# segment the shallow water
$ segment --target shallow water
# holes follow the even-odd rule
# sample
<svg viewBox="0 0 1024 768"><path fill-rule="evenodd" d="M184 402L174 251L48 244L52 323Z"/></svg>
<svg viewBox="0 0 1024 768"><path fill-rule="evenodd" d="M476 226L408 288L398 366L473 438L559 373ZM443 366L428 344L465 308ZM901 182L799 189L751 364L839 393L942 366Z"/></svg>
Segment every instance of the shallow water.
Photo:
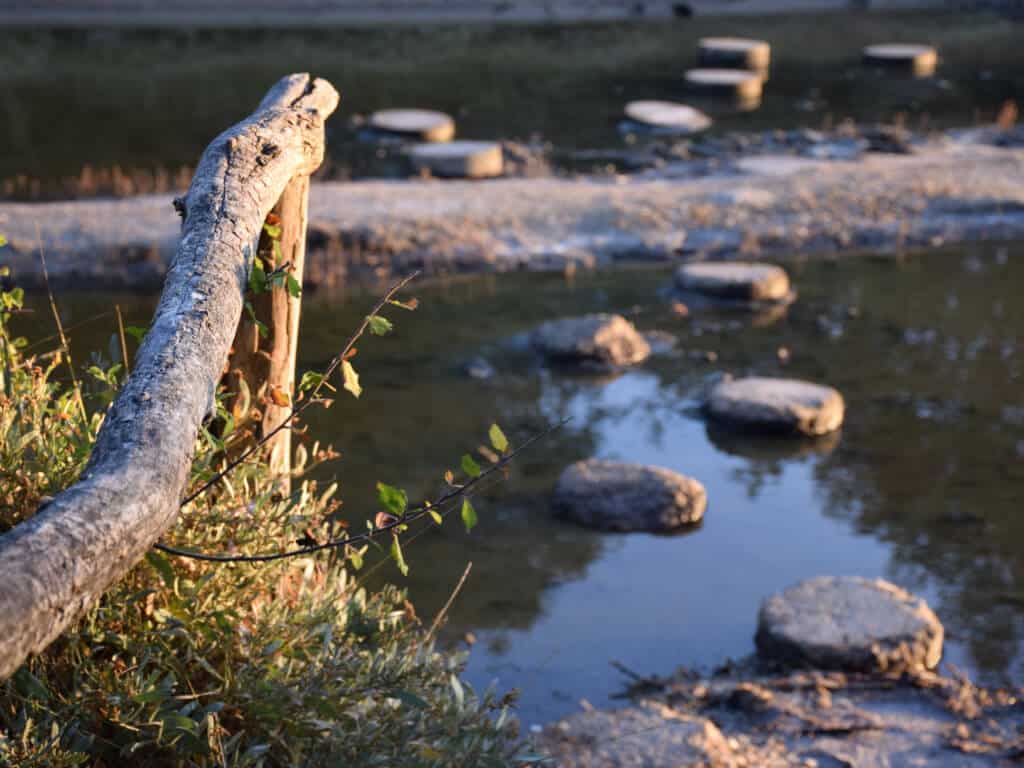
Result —
<svg viewBox="0 0 1024 768"><path fill-rule="evenodd" d="M892 120L902 113L911 127L963 125L992 120L1004 100L1024 101L1024 50L1019 44L1021 24L985 14L945 13L880 14L834 13L681 19L651 23L594 24L570 27L490 26L282 31L0 31L0 193L17 197L110 194L111 183L79 176L84 166L143 174L129 189L147 191L170 182L147 174L194 166L202 150L215 135L250 112L269 86L286 72L307 71L330 79L342 94L342 105L329 123L326 174L337 177L408 173L400 158L375 156L374 148L357 142L349 118L386 107L414 106L443 109L456 117L461 138L551 141L557 164L588 169L609 160L572 158L573 151L625 148L616 127L626 101L647 98L686 100L682 73L694 65L697 40L706 35L738 34L764 38L773 44L773 65L761 109L745 113L716 112L716 131L817 128L849 118L859 121ZM860 66L863 45L885 41L929 42L939 46L942 61L935 77L917 81L876 74ZM61 179L75 176L76 184L66 188Z"/></svg>
<svg viewBox="0 0 1024 768"><path fill-rule="evenodd" d="M398 328L390 337L363 340L356 361L365 391L359 402L342 393L333 408L312 416L312 433L343 452L334 468L352 525L375 509L373 486L379 480L404 486L413 498L436 493L443 471L480 443L493 419L517 442L564 416L573 421L518 460L508 483L475 498L481 523L469 536L455 519L405 544L412 571L406 581L388 561L365 577L408 583L417 611L429 622L471 560L473 571L450 613L444 643L459 643L467 632L476 637L467 676L477 686L521 687L524 721L542 722L576 709L580 698L605 706L624 680L609 664L614 659L643 674L666 674L679 665L708 668L752 652L757 608L764 595L821 572L885 577L928 598L949 631L945 659L991 682L1024 682L1024 520L1020 513L1024 496L1024 303L1024 244L975 246L898 260L867 257L787 264L801 295L785 316L776 319L695 308L688 320L673 316L664 292L671 275L663 269L576 275L573 279L541 274L487 276L419 287L420 311L392 313ZM708 489L709 506L703 525L678 536L601 534L553 520L547 499L560 471L569 462L591 456L660 464L698 478ZM833 384L847 397L847 421L839 435L817 441L744 438L712 428L697 408L702 387L720 372L792 375ZM665 330L677 340L676 349L616 378L541 366L515 337L547 318L598 310L623 312L643 330ZM320 367L374 301L369 294L309 297L304 308L300 366ZM145 324L152 302L118 296L59 296L70 324L121 301L131 323ZM105 346L112 320L99 320L72 333L76 351ZM498 374L487 382L468 378L461 365L478 354L490 361ZM789 349L789 362L780 362L779 347Z"/></svg>

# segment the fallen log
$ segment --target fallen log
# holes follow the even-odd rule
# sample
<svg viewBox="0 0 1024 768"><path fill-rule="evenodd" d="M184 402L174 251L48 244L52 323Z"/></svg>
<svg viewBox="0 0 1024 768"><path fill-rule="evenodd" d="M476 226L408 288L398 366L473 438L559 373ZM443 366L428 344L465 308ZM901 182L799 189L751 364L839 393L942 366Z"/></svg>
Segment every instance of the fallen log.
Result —
<svg viewBox="0 0 1024 768"><path fill-rule="evenodd" d="M248 277L265 220L288 190L307 193L309 175L321 164L324 152L324 122L338 104L338 95L330 83L304 75L290 75L274 85L251 116L218 136L204 152L187 195L174 202L183 219L181 236L152 324L139 350L131 374L105 418L88 463L78 481L0 539L0 680L15 671L30 654L41 652L114 582L125 574L175 521L189 475L198 429L213 408L214 398L242 313ZM297 314L285 313L289 327L297 327ZM294 353L283 356L294 363Z"/></svg>

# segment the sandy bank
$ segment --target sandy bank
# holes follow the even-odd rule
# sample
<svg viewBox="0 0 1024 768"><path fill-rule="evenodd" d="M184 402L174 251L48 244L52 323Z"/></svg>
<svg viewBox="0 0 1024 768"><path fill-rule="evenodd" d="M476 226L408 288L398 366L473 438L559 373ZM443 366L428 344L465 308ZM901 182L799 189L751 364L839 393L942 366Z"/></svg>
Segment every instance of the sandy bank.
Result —
<svg viewBox="0 0 1024 768"><path fill-rule="evenodd" d="M853 161L760 155L740 159L719 174L692 179L684 165L667 164L655 172L617 177L506 179L485 182L371 181L315 184L311 193L310 255L307 276L311 285L328 286L356 279L380 279L419 267L432 276L460 272L588 268L632 261L666 261L694 255L722 257L815 255L861 251L890 252L965 241L1024 238L1024 148L1001 148L965 140L942 139L906 155L868 153ZM0 203L0 228L13 244L4 254L18 281L29 285L39 279L35 246L37 230L43 238L52 277L59 281L88 284L139 286L158 284L177 241L178 221L168 195L135 198L36 204Z"/></svg>

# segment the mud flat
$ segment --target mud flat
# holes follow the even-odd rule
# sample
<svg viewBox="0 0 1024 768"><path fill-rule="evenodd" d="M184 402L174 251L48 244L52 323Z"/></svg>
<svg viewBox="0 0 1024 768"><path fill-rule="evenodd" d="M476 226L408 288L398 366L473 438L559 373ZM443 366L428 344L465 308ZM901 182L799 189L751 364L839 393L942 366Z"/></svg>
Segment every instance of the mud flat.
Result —
<svg viewBox="0 0 1024 768"><path fill-rule="evenodd" d="M964 241L1024 238L1024 146L993 146L964 135L940 137L917 146L911 154L866 153L855 159L833 160L762 153L733 158L714 174L692 179L684 160L631 176L511 178L482 181L368 181L314 184L311 194L310 253L307 262L307 283L325 287L356 281L376 281L418 268L430 275L488 271L567 270L696 257L784 259L793 255L831 255L866 251L891 253ZM38 283L37 230L46 248L51 278L68 284L140 287L159 283L177 241L179 223L169 195L38 204L0 203L0 229L12 243L2 254L22 285Z"/></svg>

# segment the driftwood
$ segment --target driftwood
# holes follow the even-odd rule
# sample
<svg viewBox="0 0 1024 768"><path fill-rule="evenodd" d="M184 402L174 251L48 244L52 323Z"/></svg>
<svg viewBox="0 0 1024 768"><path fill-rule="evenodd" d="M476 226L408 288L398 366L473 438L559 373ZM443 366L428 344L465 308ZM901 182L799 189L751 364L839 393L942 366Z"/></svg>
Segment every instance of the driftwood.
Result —
<svg viewBox="0 0 1024 768"><path fill-rule="evenodd" d="M0 538L0 678L10 675L31 654L40 652L132 566L175 521L190 470L198 429L209 413L242 312L247 276L265 219L294 179L302 183L321 163L324 150L324 121L337 106L338 95L329 82L293 74L273 86L252 116L218 136L204 152L188 194L175 204L183 218L182 233L152 325L138 352L130 378L108 412L88 464L79 481L39 510L37 514Z"/></svg>

